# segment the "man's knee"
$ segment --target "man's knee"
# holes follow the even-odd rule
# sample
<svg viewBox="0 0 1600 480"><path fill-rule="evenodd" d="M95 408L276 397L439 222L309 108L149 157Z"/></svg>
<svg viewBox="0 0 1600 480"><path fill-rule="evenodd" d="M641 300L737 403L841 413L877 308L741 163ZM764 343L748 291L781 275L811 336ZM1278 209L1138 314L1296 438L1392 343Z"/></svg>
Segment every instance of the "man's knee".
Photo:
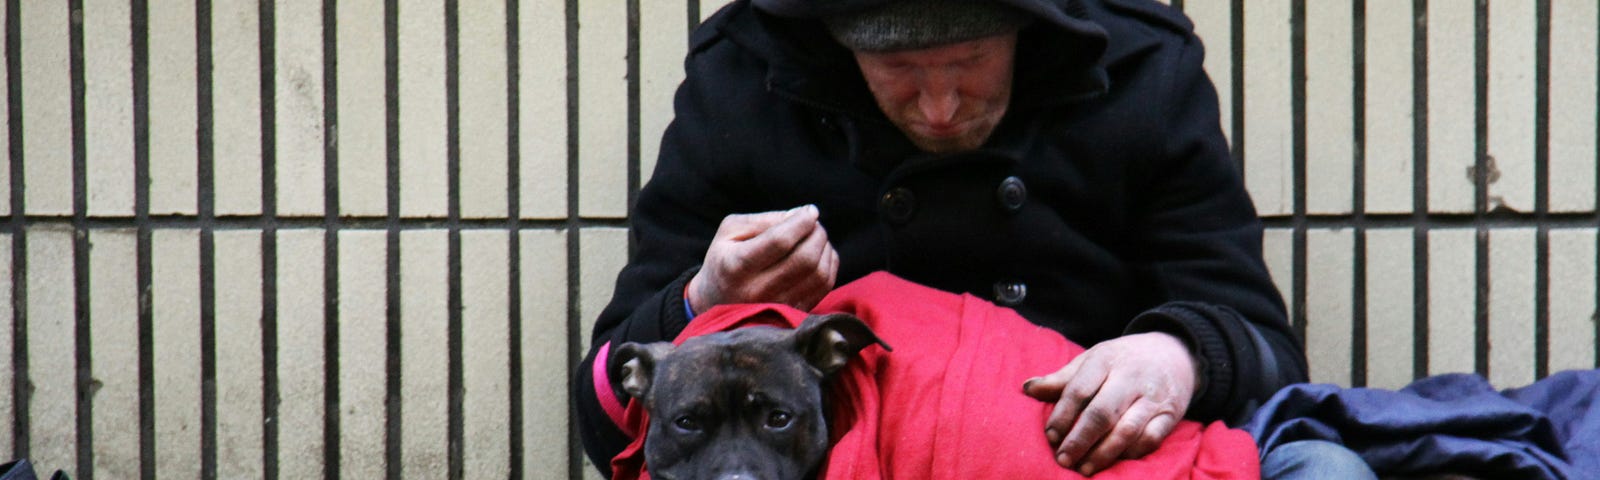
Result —
<svg viewBox="0 0 1600 480"><path fill-rule="evenodd" d="M1303 440L1284 444L1272 450L1262 460L1262 478L1267 480L1280 479L1329 479L1376 480L1377 476L1359 455L1338 443L1321 440Z"/></svg>

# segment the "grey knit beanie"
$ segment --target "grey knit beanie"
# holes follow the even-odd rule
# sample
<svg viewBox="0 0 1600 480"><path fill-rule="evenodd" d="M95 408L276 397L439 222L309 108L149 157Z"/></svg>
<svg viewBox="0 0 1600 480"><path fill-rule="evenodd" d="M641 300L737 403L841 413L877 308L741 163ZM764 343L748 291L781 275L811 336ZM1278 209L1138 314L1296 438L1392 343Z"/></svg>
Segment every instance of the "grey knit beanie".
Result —
<svg viewBox="0 0 1600 480"><path fill-rule="evenodd" d="M1025 26L1031 19L1027 14L1012 7L980 0L901 0L864 10L830 16L822 19L832 37L847 48L858 51L881 52L927 48L985 37L1019 29Z"/></svg>

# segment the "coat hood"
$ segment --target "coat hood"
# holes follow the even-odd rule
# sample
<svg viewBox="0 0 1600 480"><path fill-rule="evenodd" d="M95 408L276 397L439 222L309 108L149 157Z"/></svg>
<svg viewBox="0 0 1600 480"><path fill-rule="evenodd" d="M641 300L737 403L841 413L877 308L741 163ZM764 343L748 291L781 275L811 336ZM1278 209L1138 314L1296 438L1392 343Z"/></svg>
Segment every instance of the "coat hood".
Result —
<svg viewBox="0 0 1600 480"><path fill-rule="evenodd" d="M1085 48L1098 51L1105 49L1106 33L1100 26L1086 20L1083 5L1076 0L973 0L978 1L988 1L1012 7L1027 13L1039 20L1059 28L1085 42ZM753 0L752 4L759 9L779 17L807 19L816 19L846 13L856 12L900 0Z"/></svg>

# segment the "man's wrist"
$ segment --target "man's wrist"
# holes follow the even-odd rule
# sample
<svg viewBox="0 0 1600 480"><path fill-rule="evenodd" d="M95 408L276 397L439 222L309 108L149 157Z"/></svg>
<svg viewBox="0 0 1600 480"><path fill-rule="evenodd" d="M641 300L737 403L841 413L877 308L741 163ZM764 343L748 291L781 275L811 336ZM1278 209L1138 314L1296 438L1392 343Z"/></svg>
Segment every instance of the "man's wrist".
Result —
<svg viewBox="0 0 1600 480"><path fill-rule="evenodd" d="M1210 364L1196 332L1182 320L1164 312L1151 311L1142 314L1133 321L1125 333L1162 333L1178 340L1188 353L1194 369L1195 388L1191 400L1191 405L1197 405L1202 397L1206 395L1212 386L1209 377Z"/></svg>
<svg viewBox="0 0 1600 480"><path fill-rule="evenodd" d="M690 319L696 316L696 312L704 311L708 307L696 301L699 284L701 280L701 273L697 272L685 284L683 295L685 311Z"/></svg>
<svg viewBox="0 0 1600 480"><path fill-rule="evenodd" d="M1160 334L1174 339L1181 348L1187 353L1195 382L1196 387L1195 394L1198 395L1201 389L1197 387L1205 384L1205 372L1202 367L1203 363L1203 357L1199 354L1197 346L1189 339L1184 336L1169 331L1157 330L1146 333Z"/></svg>

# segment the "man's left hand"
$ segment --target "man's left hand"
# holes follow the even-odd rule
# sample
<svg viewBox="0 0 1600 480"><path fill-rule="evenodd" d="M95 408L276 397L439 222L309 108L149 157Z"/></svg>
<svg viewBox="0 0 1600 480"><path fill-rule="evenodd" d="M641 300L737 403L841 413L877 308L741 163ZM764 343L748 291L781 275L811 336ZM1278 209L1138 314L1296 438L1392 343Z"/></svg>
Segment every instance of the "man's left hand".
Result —
<svg viewBox="0 0 1600 480"><path fill-rule="evenodd" d="M1106 469L1119 460L1140 458L1156 449L1183 417L1196 389L1198 374L1196 360L1183 341L1171 334L1153 332L1123 336L1097 344L1054 373L1028 380L1023 387L1026 394L1042 401L1055 403L1055 408L1045 423L1045 436L1056 451L1056 462L1066 468L1073 468L1087 476Z"/></svg>

